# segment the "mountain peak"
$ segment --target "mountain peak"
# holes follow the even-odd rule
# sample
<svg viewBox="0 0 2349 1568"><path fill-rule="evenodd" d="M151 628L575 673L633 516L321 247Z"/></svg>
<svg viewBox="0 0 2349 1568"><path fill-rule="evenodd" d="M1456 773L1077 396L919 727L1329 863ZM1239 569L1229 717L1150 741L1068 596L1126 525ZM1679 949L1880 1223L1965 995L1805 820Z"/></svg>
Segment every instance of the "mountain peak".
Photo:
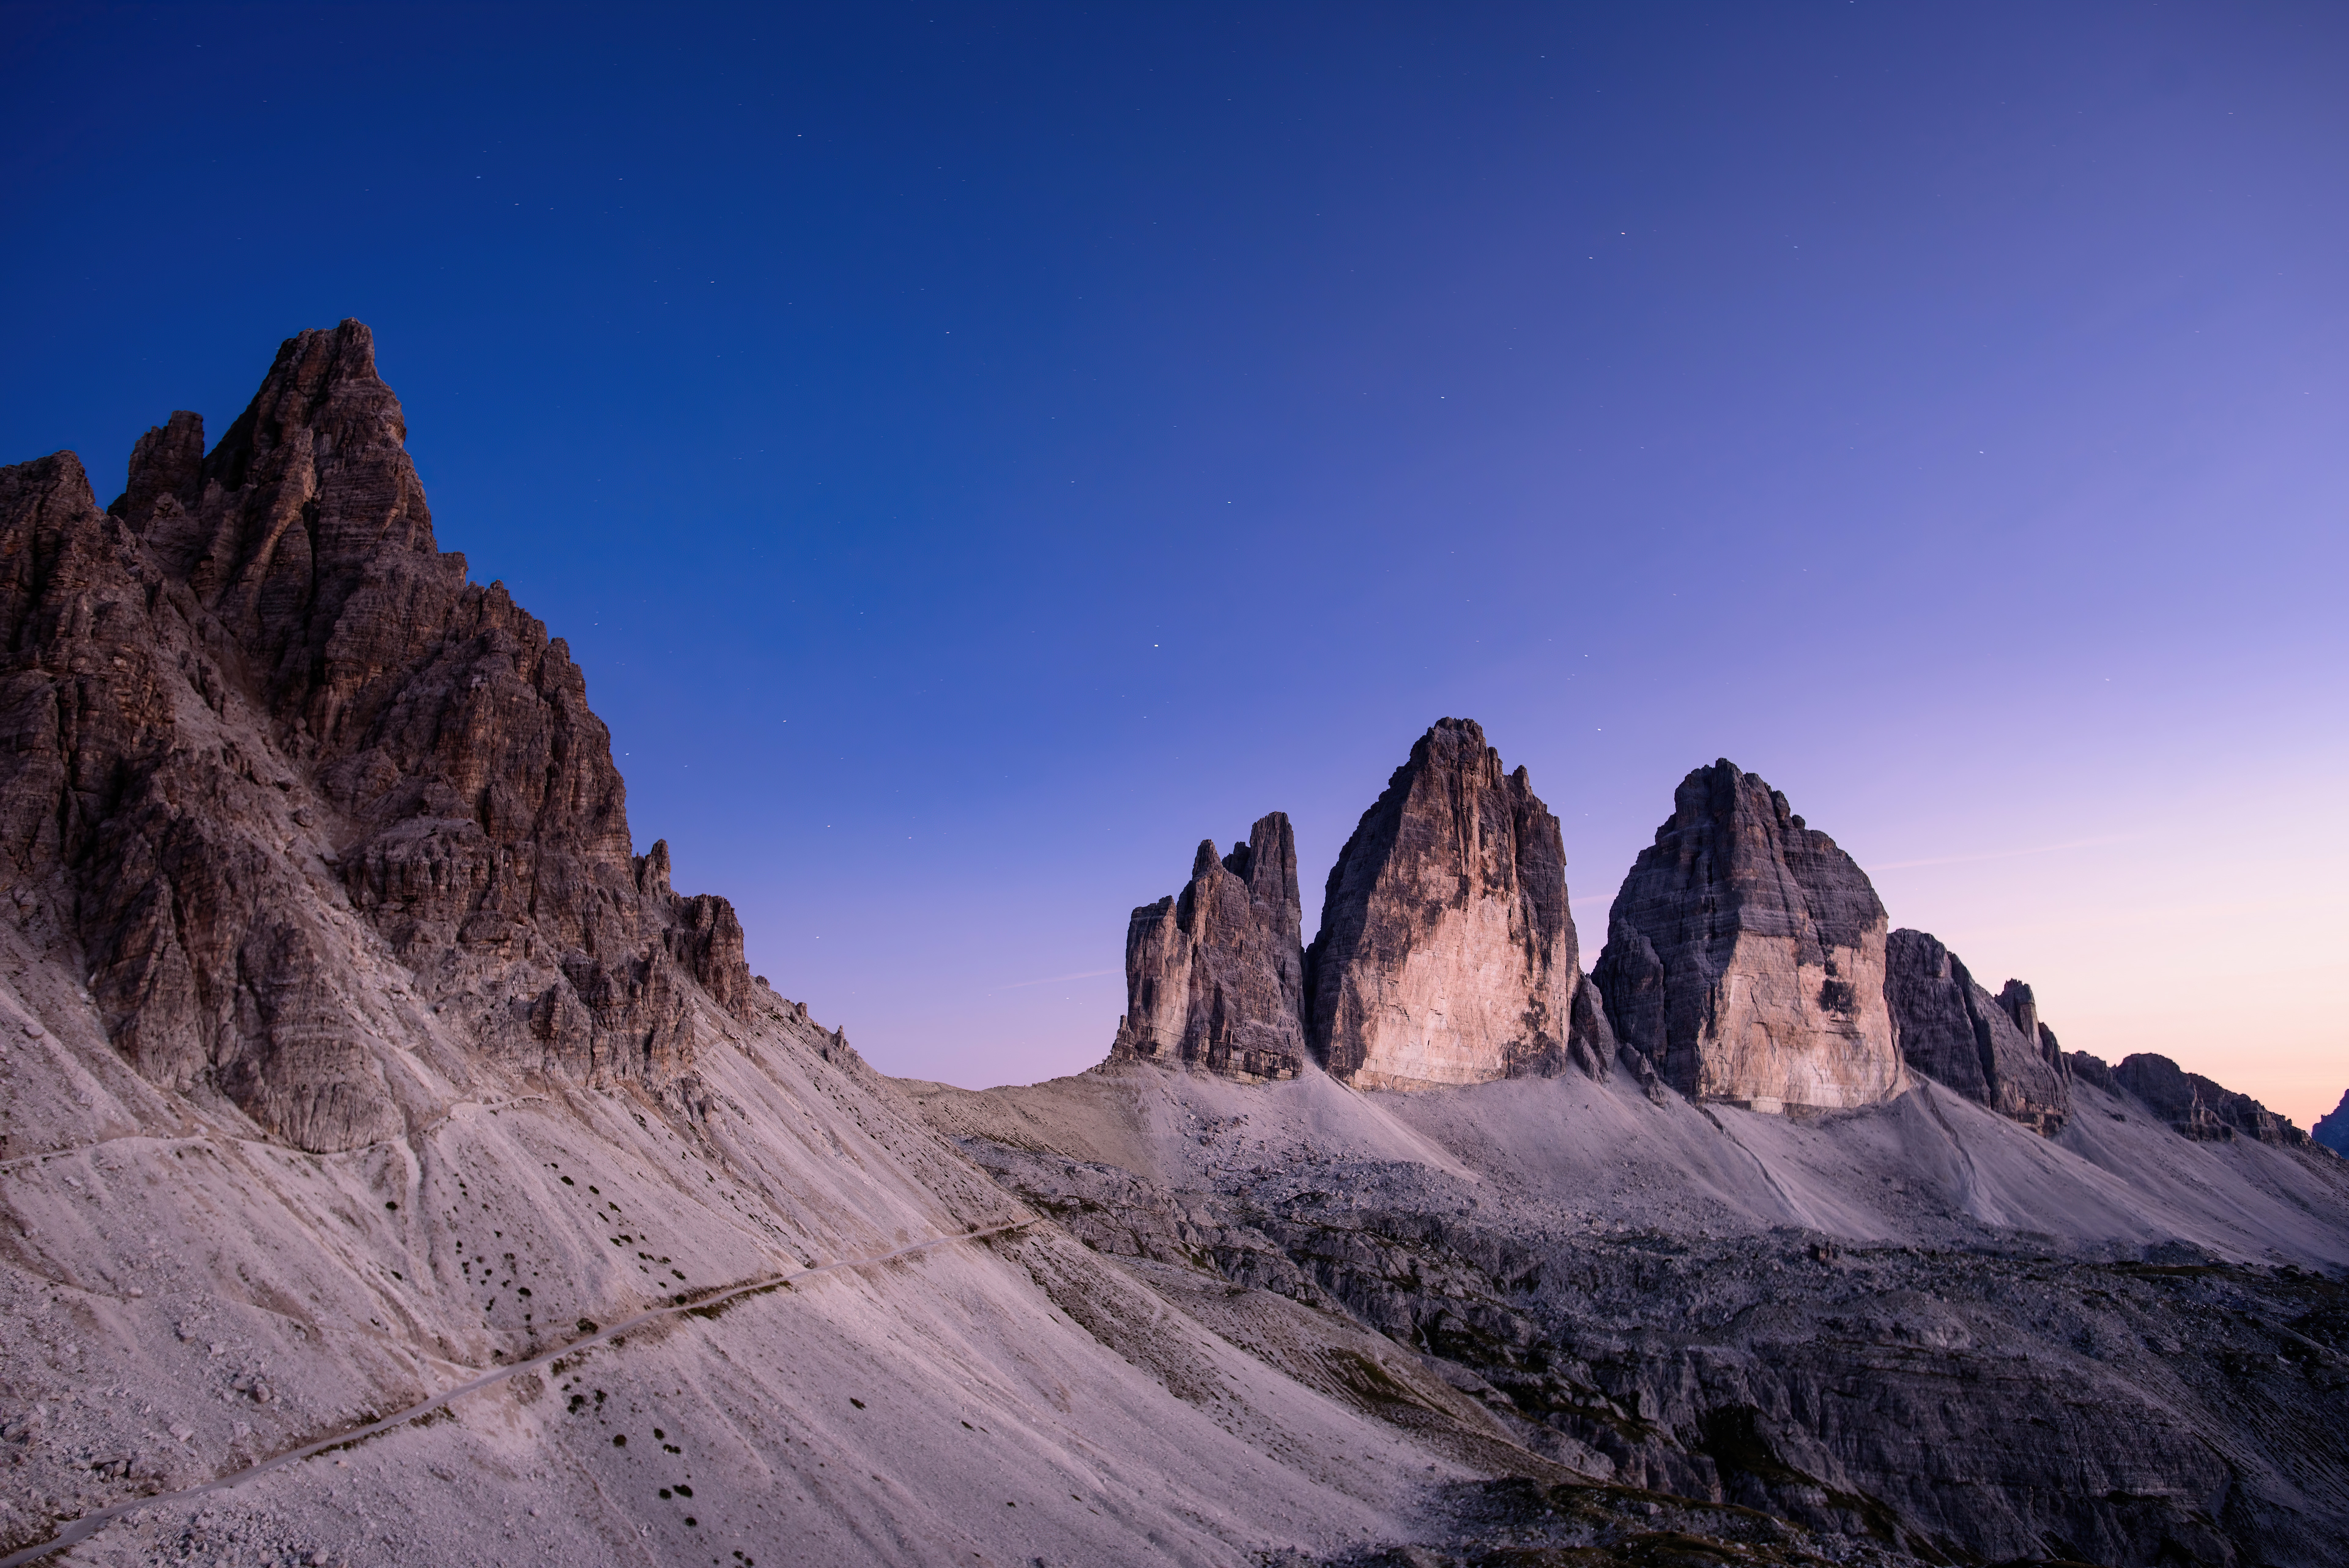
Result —
<svg viewBox="0 0 2349 1568"><path fill-rule="evenodd" d="M1608 944L1594 972L1618 1038L1651 1059L1668 1081L1687 1093L1768 1109L1846 1108L1882 1100L1906 1087L1885 995L1887 913L1864 872L1826 834L1808 829L1768 782L1723 758L1687 774L1674 792L1673 811L1636 861L1610 910Z"/></svg>
<svg viewBox="0 0 2349 1568"><path fill-rule="evenodd" d="M8 542L0 609L25 658L2 716L32 742L0 790L17 861L69 916L116 1050L166 1088L216 1082L264 1130L309 1150L342 1150L399 1133L405 1030L368 1009L354 954L372 934L439 1003L435 1027L481 1053L592 1080L674 1077L694 1056L694 991L738 1016L750 993L740 925L723 900L679 898L657 844L658 873L639 878L608 736L564 645L502 593L467 583L460 559L438 552L397 399L377 373L370 333L351 320L285 340L248 407L208 455L200 418L182 410L140 439L112 516L96 511L80 464L67 453L0 471L0 539Z"/></svg>
<svg viewBox="0 0 2349 1568"><path fill-rule="evenodd" d="M1329 876L1320 927L1308 958L1311 1036L1317 1055L1332 1073L1367 1087L1406 1088L1552 1072L1570 1058L1593 1077L1604 1077L1614 1050L1597 1006L1576 1005L1584 982L1567 893L1558 820L1533 792L1526 769L1508 774L1474 720L1445 717L1422 735L1377 801L1364 813Z"/></svg>
<svg viewBox="0 0 2349 1568"><path fill-rule="evenodd" d="M1303 972L1294 836L1286 814L1276 810L1255 822L1248 838L1220 861L1214 840L1203 841L1195 851L1190 881L1180 893L1133 910L1126 944L1128 1003L1111 1057L1188 1066L1249 1081L1294 1078L1304 1063Z"/></svg>

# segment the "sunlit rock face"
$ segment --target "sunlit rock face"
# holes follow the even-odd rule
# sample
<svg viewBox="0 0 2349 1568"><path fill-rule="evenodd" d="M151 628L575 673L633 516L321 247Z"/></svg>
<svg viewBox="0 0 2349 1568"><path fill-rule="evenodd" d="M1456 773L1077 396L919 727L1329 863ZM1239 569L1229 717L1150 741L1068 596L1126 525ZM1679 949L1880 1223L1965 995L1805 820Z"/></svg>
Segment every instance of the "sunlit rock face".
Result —
<svg viewBox="0 0 2349 1568"><path fill-rule="evenodd" d="M1973 979L1961 960L1930 934L1906 929L1891 933L1887 942L1887 1001L1905 1065L2049 1137L2058 1130L2070 1113L2069 1075L2051 1032L2039 1023L2031 987L2012 979L1995 998Z"/></svg>
<svg viewBox="0 0 2349 1568"><path fill-rule="evenodd" d="M1600 1008L1588 996L1568 902L1559 823L1531 789L1526 769L1508 773L1475 722L1446 717L1425 733L1350 838L1329 878L1319 933L1308 954L1310 1040L1330 1072L1366 1088L1404 1088L1556 1072L1568 1061L1602 1077L1613 1048Z"/></svg>
<svg viewBox="0 0 2349 1568"><path fill-rule="evenodd" d="M1647 1056L1671 1085L1699 1099L1731 1101L1770 1111L1862 1106L1899 1094L1908 1082L1885 999L1887 914L1864 872L1827 835L1810 829L1764 781L1723 759L1688 774L1676 791L1674 811L1635 862L1611 908L1608 944L1593 974L1619 1040Z"/></svg>
<svg viewBox="0 0 2349 1568"><path fill-rule="evenodd" d="M1112 1047L1112 1057L1194 1066L1247 1081L1295 1077L1305 1057L1301 910L1293 834L1286 814L1274 811L1254 824L1247 841L1219 860L1212 840L1199 844L1190 882L1179 892L1132 912L1126 947L1128 1007Z"/></svg>

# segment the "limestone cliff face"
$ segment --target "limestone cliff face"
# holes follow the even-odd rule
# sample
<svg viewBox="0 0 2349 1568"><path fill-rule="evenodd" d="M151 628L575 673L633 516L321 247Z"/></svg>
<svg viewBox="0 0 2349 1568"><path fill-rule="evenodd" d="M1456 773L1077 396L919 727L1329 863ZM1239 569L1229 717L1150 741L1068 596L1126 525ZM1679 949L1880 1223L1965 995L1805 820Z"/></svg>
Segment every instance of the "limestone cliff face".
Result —
<svg viewBox="0 0 2349 1568"><path fill-rule="evenodd" d="M2049 1137L2060 1130L2070 1110L2068 1075L2049 1033L2044 1042L2031 988L2010 979L1999 997L1992 997L1945 946L1928 934L1904 929L1890 933L1887 945L1887 1001L1897 1040L1907 1066Z"/></svg>
<svg viewBox="0 0 2349 1568"><path fill-rule="evenodd" d="M1320 928L1308 955L1310 1041L1330 1072L1367 1088L1411 1088L1554 1072L1569 1060L1602 1077L1614 1051L1601 1010L1588 995L1568 908L1559 824L1531 789L1525 768L1508 774L1475 722L1446 717L1425 733L1348 841L1328 880Z"/></svg>
<svg viewBox="0 0 2349 1568"><path fill-rule="evenodd" d="M1129 1005L1112 1047L1112 1057L1194 1066L1247 1081L1293 1078L1305 1059L1301 909L1293 833L1285 813L1273 812L1255 823L1248 838L1220 861L1212 840L1198 846L1190 882L1181 892L1133 911L1125 950Z"/></svg>
<svg viewBox="0 0 2349 1568"><path fill-rule="evenodd" d="M740 1015L750 991L739 923L723 899L680 899L669 888L666 846L633 858L621 782L568 649L497 586L468 583L462 557L438 551L396 398L377 375L367 329L348 322L287 340L252 404L208 455L199 418L183 411L137 442L124 493L103 513L72 453L0 469L0 851L19 887L47 900L79 946L118 1050L157 1083L220 1090L267 1130L314 1150L349 1148L402 1130L399 1090L385 1075L387 1021L371 1017L344 977L367 942L379 942L474 1049L588 1078L669 1077L686 1065L688 987Z"/></svg>
<svg viewBox="0 0 2349 1568"><path fill-rule="evenodd" d="M1854 1107L1900 1093L1907 1082L1885 997L1887 916L1864 872L1827 835L1809 829L1765 782L1723 760L1688 774L1676 791L1674 812L1638 858L1611 907L1608 944L1593 974L1619 1040L1651 1058L1667 1081L1686 1094L1765 1109Z"/></svg>

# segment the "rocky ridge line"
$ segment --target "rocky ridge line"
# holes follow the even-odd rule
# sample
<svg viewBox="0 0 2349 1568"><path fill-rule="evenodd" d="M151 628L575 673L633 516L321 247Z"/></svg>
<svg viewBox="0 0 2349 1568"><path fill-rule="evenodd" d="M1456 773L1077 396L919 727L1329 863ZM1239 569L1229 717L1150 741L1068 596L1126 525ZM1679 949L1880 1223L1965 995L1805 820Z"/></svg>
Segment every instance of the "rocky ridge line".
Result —
<svg viewBox="0 0 2349 1568"><path fill-rule="evenodd" d="M351 944L371 931L473 1050L591 1082L676 1078L691 1061L690 987L740 1017L751 993L740 925L726 900L674 893L665 844L633 856L622 783L569 650L497 585L467 583L463 556L438 551L397 400L377 374L367 328L349 321L286 340L250 407L207 455L199 417L181 411L138 441L123 493L102 513L70 452L0 470L0 722L12 758L0 788L0 846L22 893L48 901L88 955L89 986L122 1056L159 1086L220 1092L272 1134L315 1151L345 1149L398 1134L405 1125L388 1023L347 984Z"/></svg>
<svg viewBox="0 0 2349 1568"><path fill-rule="evenodd" d="M1975 982L1962 962L1930 934L1903 928L1889 934L1887 949L1887 998L1897 1040L1907 1066L2048 1137L2055 1134L2070 1113L2069 1077L2053 1034L2039 1023L2031 987L2012 978L1996 998Z"/></svg>
<svg viewBox="0 0 2349 1568"><path fill-rule="evenodd" d="M2113 1092L2128 1094L2186 1138L2199 1141L2230 1141L2240 1136L2282 1147L2310 1147L2310 1135L2251 1096L2229 1089L2204 1076L2185 1071L2170 1058L2155 1053L2135 1054L2112 1066L2084 1051L2065 1054L2066 1068L2077 1078Z"/></svg>

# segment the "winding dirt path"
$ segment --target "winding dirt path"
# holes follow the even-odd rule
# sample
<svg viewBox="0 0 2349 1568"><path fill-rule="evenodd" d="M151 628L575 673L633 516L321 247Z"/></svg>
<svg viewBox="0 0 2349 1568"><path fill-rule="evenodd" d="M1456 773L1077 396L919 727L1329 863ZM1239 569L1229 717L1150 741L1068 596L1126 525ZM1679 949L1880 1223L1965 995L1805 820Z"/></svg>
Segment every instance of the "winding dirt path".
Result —
<svg viewBox="0 0 2349 1568"><path fill-rule="evenodd" d="M1024 1219L983 1229L933 1237L867 1257L840 1260L792 1273L750 1280L688 1302L647 1310L528 1359L482 1374L374 1422L290 1449L246 1468L184 1489L125 1501L75 1519L47 1540L0 1559L0 1568L19 1568L88 1539L109 1522L144 1509L175 1502L233 1488L262 1474L401 1427L462 1397L624 1335L645 1325L667 1317L708 1311L740 1296L833 1273L872 1265L953 1243L975 1241L1024 1228L1037 1222Z"/></svg>

